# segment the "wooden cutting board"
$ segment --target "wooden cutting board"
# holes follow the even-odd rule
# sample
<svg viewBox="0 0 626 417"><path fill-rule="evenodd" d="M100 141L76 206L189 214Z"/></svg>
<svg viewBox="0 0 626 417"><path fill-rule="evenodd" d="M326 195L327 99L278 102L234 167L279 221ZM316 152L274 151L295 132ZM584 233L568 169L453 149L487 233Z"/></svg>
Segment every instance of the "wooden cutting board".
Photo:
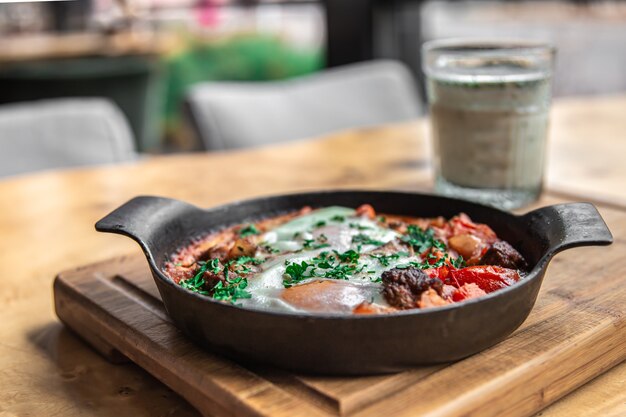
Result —
<svg viewBox="0 0 626 417"><path fill-rule="evenodd" d="M386 416L530 416L626 358L626 248L626 213L618 208L601 207L600 210L616 238L613 246L576 249L559 254L550 266L536 305L528 319L512 336L492 348L456 363L420 368L392 375L347 378L297 375L260 367L245 367L201 349L185 338L168 318L144 258L140 255L118 258L59 274L54 285L55 306L58 318L113 362L133 361L180 394L206 416Z"/></svg>

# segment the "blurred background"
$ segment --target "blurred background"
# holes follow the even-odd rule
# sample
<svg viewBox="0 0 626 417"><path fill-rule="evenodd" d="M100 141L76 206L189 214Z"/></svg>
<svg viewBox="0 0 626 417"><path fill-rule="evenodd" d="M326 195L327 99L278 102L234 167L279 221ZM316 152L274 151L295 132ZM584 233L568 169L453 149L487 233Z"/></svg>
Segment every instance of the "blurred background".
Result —
<svg viewBox="0 0 626 417"><path fill-rule="evenodd" d="M262 138L234 145L226 135L218 142L209 132L225 128L219 124L228 119L228 105L237 106L239 113L255 113L253 102L262 108L275 105L270 92L295 86L285 81L309 75L323 84L327 72L340 79L341 74L328 69L370 60L389 59L401 62L412 78L406 84L415 98L408 115L425 113L419 46L426 40L454 37L516 38L552 41L558 49L554 96L616 94L626 91L626 1L454 1L376 0L81 0L34 2L0 0L0 148L6 159L15 158L15 152L32 155L32 148L44 149L43 156L24 158L0 174L5 176L37 169L105 162L97 143L86 150L77 150L72 158L58 155L55 164L46 161L74 146L70 137L80 130L82 137L106 136L101 132L113 132L116 154L111 157L113 162L138 155L225 149L263 144ZM300 101L307 93L301 85L294 95ZM259 91L250 82L274 88L270 91ZM318 102L333 99L319 92ZM267 126L281 121L265 118ZM305 111L315 113L315 106L307 106ZM243 104L236 104L236 97L244 97ZM211 112L201 107L213 106ZM296 132L284 138L299 136Z"/></svg>

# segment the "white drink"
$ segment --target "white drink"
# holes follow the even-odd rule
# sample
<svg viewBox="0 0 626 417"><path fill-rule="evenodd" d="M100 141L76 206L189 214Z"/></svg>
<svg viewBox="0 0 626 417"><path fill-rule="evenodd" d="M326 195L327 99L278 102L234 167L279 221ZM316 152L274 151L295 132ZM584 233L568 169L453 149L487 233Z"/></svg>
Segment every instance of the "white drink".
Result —
<svg viewBox="0 0 626 417"><path fill-rule="evenodd" d="M534 61L517 58L513 60L466 57L449 60L445 66L427 71L427 89L429 100L437 186L438 191L485 202L506 208L516 207L536 199L542 188L550 97L551 71L536 66Z"/></svg>

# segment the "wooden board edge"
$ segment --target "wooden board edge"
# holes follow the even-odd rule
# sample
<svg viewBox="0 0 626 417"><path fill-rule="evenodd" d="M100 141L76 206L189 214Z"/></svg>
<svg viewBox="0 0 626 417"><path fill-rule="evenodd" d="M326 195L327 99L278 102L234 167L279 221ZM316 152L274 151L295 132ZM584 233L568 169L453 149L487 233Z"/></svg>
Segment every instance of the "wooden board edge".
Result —
<svg viewBox="0 0 626 417"><path fill-rule="evenodd" d="M231 396L233 406L230 410L224 405L212 400L209 396L186 390L181 390L177 383L173 381L148 363L155 361L149 357L147 362L142 362L136 354L130 351L126 352L122 349L112 348L119 351L126 362L132 361L177 393L203 414L215 417L239 417L243 416L258 417L269 417L267 413L261 411L264 403L268 411L267 403L276 398L282 398L283 403L274 407L277 416L314 416L323 417L338 416L331 410L317 407L316 404L294 395L269 381L262 379L265 384L258 389L249 391L244 398L231 395L229 391L223 391L224 395ZM83 338L88 344L93 346L99 352L104 352L109 359L111 353L107 350L115 345L106 339L107 331L103 331L103 327L112 326L118 319L94 303L81 292L78 286L81 275L75 274L75 269L66 274L61 273L55 279L53 287L55 298L55 309L60 320L74 332L81 332L87 328L87 337ZM90 328L100 327L101 334L95 335ZM70 309L67 301L71 300L72 304ZM301 409L298 404L302 405Z"/></svg>

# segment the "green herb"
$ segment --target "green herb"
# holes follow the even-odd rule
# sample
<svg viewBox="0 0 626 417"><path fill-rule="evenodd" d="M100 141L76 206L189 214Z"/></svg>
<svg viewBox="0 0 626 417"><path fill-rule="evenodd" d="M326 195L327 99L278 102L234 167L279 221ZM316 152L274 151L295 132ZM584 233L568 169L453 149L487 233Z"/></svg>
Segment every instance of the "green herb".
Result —
<svg viewBox="0 0 626 417"><path fill-rule="evenodd" d="M218 274L220 272L220 268L219 263L220 263L219 259L215 258L216 259L213 259L209 262L207 262L208 268L210 268L212 273L214 274Z"/></svg>
<svg viewBox="0 0 626 417"><path fill-rule="evenodd" d="M210 266L210 263L203 263L196 273L193 278L185 280L180 281L179 284L182 287L190 291L198 293L204 295L209 295L209 292L204 289L206 283L203 276Z"/></svg>
<svg viewBox="0 0 626 417"><path fill-rule="evenodd" d="M266 260L253 257L246 256L242 256L242 257L237 258L235 262L236 265L243 265L249 263L256 265L262 264Z"/></svg>
<svg viewBox="0 0 626 417"><path fill-rule="evenodd" d="M362 231L365 230L369 230L373 229L373 227L365 225L362 225L358 223L349 223L349 227L352 228Z"/></svg>
<svg viewBox="0 0 626 417"><path fill-rule="evenodd" d="M242 256L234 260L228 261L225 266L224 273L225 271L225 276L228 276L228 269L231 265L235 265L234 271L240 274L247 274L253 270L248 266L249 264L258 265L266 261L265 260L253 257L246 256Z"/></svg>
<svg viewBox="0 0 626 417"><path fill-rule="evenodd" d="M269 253L272 254L280 253L280 250L276 248L273 248L271 245L267 244L261 247L265 250Z"/></svg>
<svg viewBox="0 0 626 417"><path fill-rule="evenodd" d="M337 252L339 251L333 250L333 251L337 257L341 262L353 263L357 263L359 259L360 255L357 251L350 249L345 252L341 253Z"/></svg>
<svg viewBox="0 0 626 417"><path fill-rule="evenodd" d="M353 275L362 271L367 266L364 264L359 266L358 261L360 254L352 249L342 253L336 251L332 254L326 251L321 252L309 262L303 260L299 263L295 262L286 261L285 279L283 281L283 285L288 288L303 280L316 277L347 280Z"/></svg>
<svg viewBox="0 0 626 417"><path fill-rule="evenodd" d="M386 223L386 217L384 216L380 216L378 219L379 222L382 223Z"/></svg>
<svg viewBox="0 0 626 417"><path fill-rule="evenodd" d="M289 276L289 278L283 280L283 284L285 288L289 288L296 283L305 279L312 277L312 275L308 274L307 275L307 271L312 265L303 260L299 265L297 262L292 262L286 261L287 266L284 274Z"/></svg>
<svg viewBox="0 0 626 417"><path fill-rule="evenodd" d="M445 254L434 263L430 263L429 260L438 259L434 254L429 254L426 261L422 262L412 261L404 264L396 265L395 268L402 269L406 269L412 267L421 269L425 269L438 268L445 265L448 258L448 254Z"/></svg>
<svg viewBox="0 0 626 417"><path fill-rule="evenodd" d="M253 235L258 235L261 233L258 229L254 224L250 224L246 226L239 230L239 236L241 237L245 237Z"/></svg>
<svg viewBox="0 0 626 417"><path fill-rule="evenodd" d="M228 301L232 303L240 299L247 299L251 298L251 294L245 290L248 284L247 279L242 277L236 277L232 279L227 279L224 281L219 281L212 289L213 293L212 298L222 301Z"/></svg>
<svg viewBox="0 0 626 417"><path fill-rule="evenodd" d="M459 255L456 259L451 259L451 262L452 266L458 269L466 267L467 265L464 259L463 260L463 256Z"/></svg>
<svg viewBox="0 0 626 417"><path fill-rule="evenodd" d="M322 234L317 238L317 242L315 239L305 239L303 243L303 248L308 250L325 248L330 246L331 245L327 243L328 238L323 234Z"/></svg>
<svg viewBox="0 0 626 417"><path fill-rule="evenodd" d="M198 293L204 295L209 295L209 292L203 289L206 282L203 278L198 280L193 278L191 279L182 281L181 280L179 284L184 288L190 291Z"/></svg>
<svg viewBox="0 0 626 417"><path fill-rule="evenodd" d="M319 228L325 226L326 226L326 221L321 220L314 224L314 225L315 228Z"/></svg>
<svg viewBox="0 0 626 417"><path fill-rule="evenodd" d="M341 222L345 221L345 216L339 215L335 215L329 220L337 222Z"/></svg>
<svg viewBox="0 0 626 417"><path fill-rule="evenodd" d="M372 283L382 283L382 277L380 276L376 278L373 279L371 277L370 280Z"/></svg>
<svg viewBox="0 0 626 417"><path fill-rule="evenodd" d="M334 268L335 258L331 257L329 252L324 251L320 253L317 257L312 258L311 262L314 262L315 266L319 268L325 269Z"/></svg>
<svg viewBox="0 0 626 417"><path fill-rule="evenodd" d="M352 243L367 245L381 246L385 244L385 242L373 239L370 237L364 234L359 234L352 237Z"/></svg>
<svg viewBox="0 0 626 417"><path fill-rule="evenodd" d="M380 254L370 254L369 256L372 258L377 259L379 263L383 266L389 266L390 262L390 261L399 259L400 257L404 257L409 256L409 252L399 252L388 255Z"/></svg>
<svg viewBox="0 0 626 417"><path fill-rule="evenodd" d="M447 260L448 260L448 254L445 254L435 262L431 264L427 261L424 263L424 267L422 269L434 268L438 268L445 265ZM429 255L428 259L436 259L435 255L430 254Z"/></svg>
<svg viewBox="0 0 626 417"><path fill-rule="evenodd" d="M409 225L407 229L407 234L400 239L413 247L418 253L422 253L432 248L445 251L445 245L442 241L438 240L434 237L434 230L432 229L423 230L414 225Z"/></svg>
<svg viewBox="0 0 626 417"><path fill-rule="evenodd" d="M349 279L349 277L363 269L363 267L359 270L357 266L353 265L348 265L343 264L339 265L335 265L332 269L325 271L323 276L326 278L339 279L345 280Z"/></svg>

